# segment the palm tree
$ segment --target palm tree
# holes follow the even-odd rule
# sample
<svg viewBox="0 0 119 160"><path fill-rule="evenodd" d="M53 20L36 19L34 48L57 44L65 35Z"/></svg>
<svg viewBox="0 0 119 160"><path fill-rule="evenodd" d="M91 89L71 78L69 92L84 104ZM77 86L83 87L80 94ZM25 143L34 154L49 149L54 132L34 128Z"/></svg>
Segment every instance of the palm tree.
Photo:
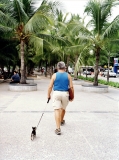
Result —
<svg viewBox="0 0 119 160"><path fill-rule="evenodd" d="M54 7L59 3L55 2L50 2L47 0L43 0L40 6L38 4L39 7L35 7L37 1L35 0L12 0L14 1L9 1L10 7L8 8L11 15L16 21L15 25L13 25L10 29L11 31L15 30L15 34L14 38L18 39L20 43L21 64L21 83L26 83L25 72L25 63L24 59L25 55L25 48L29 47L28 46L28 45L34 48L35 54L42 54L43 52L43 39L37 36L38 33L48 34L50 29L51 29L53 22L53 17ZM5 1L8 2L8 0ZM2 18L1 22L3 20Z"/></svg>
<svg viewBox="0 0 119 160"><path fill-rule="evenodd" d="M110 37L110 41L107 40L107 43L105 43L104 50L106 53L105 55L107 56L108 72L107 73L107 82L109 82L109 74L110 60L111 57L116 57L117 53L115 53L119 51L117 51L118 49L118 40L119 42L118 38L118 34L117 36L116 32L113 33L113 38Z"/></svg>
<svg viewBox="0 0 119 160"><path fill-rule="evenodd" d="M95 74L94 78L94 82L93 85L96 86L98 85L98 75L99 71L98 69L100 58L100 54L104 47L108 38L108 41L110 41L110 37L108 36L113 36L112 32L116 30L114 29L119 27L118 26L119 16L118 16L110 23L109 24L108 20L111 16L111 12L113 7L117 5L116 2L118 1L114 0L94 0L90 0L87 4L85 9L85 13L88 13L86 14L92 18L86 26L76 23L75 24L73 28L74 28L73 32L79 32L77 39L81 39L79 40L88 44L85 45L92 50L93 49L95 56L94 74ZM88 28L89 27L91 28Z"/></svg>
<svg viewBox="0 0 119 160"><path fill-rule="evenodd" d="M7 76L4 76L7 78L11 76L10 69L13 69L14 70L19 61L19 58L18 53L16 47L17 43L16 41L12 41L8 39L3 39L1 36L0 38L0 68L2 68L6 67L8 71ZM3 74L5 73L4 70L5 69L1 69L3 70Z"/></svg>
<svg viewBox="0 0 119 160"><path fill-rule="evenodd" d="M104 1L96 0L92 0L90 1L89 1L85 9L85 11L87 14L87 15L91 17L91 19L89 23L92 28L92 32L93 36L90 38L93 44L95 53L95 70L94 85L97 86L98 84L98 75L99 71L98 69L100 58L100 53L104 46L105 46L105 42L107 41L107 37L110 42L110 38L108 38L109 34L111 36L112 33L115 29L115 23L117 26L117 21L119 21L119 16L117 16L110 24L108 21L109 17L111 17L111 13L112 9L116 4L117 1L115 0L102 0Z"/></svg>
<svg viewBox="0 0 119 160"><path fill-rule="evenodd" d="M74 56L72 56L73 54L74 49L70 50L72 49L68 46L73 46L72 42L73 42L75 36L73 37L71 32L69 31L67 26L68 26L69 21L67 21L67 19L68 13L63 16L63 14L61 10L57 10L56 15L56 19L55 17L56 22L53 30L52 31L52 36L56 38L57 36L56 42L55 40L55 45L53 47L52 53L57 53L55 54L59 55L59 59L65 61L66 65L68 66L69 61L72 62L73 62ZM73 19L71 16L71 20Z"/></svg>
<svg viewBox="0 0 119 160"><path fill-rule="evenodd" d="M65 29L65 31L63 27L63 29L65 36L70 43L70 46L66 47L66 51L69 56L69 60L74 64L75 67L74 76L75 81L77 78L77 73L79 70L79 69L83 64L83 58L85 55L85 54L89 53L89 47L88 49L89 45L88 47L86 39L85 41L81 41L79 38L79 31L86 32L86 33L89 32L84 26L84 22L79 15L73 15L72 13L71 18L66 25ZM78 25L78 29L77 27Z"/></svg>
<svg viewBox="0 0 119 160"><path fill-rule="evenodd" d="M38 34L38 36L43 38L44 48L45 52L47 52L47 59L50 64L52 63L52 64L56 63L55 64L60 60L62 60L66 62L67 55L66 55L65 51L65 47L69 45L69 41L66 38L64 32L62 32L62 28L63 30L65 23L66 25L65 19L66 21L67 13L64 17L62 11L57 9L56 8L55 23L54 25L49 32L49 36L47 36L41 33Z"/></svg>
<svg viewBox="0 0 119 160"><path fill-rule="evenodd" d="M10 70L11 65L13 68L14 69L16 65L19 60L17 51L16 46L18 43L19 42L13 39L11 39L15 34L14 35L13 29L16 23L16 21L13 17L12 18L10 13L9 10L11 9L10 2L9 0L1 0L0 5L0 62L1 66L0 66L1 68L4 68L5 65L8 69L8 73L7 77L8 77ZM4 69L3 69L3 73L4 73Z"/></svg>
<svg viewBox="0 0 119 160"><path fill-rule="evenodd" d="M8 0L1 0L0 3L0 37L4 38L5 39L9 39L10 37L13 33L13 28L15 25L16 21L12 16L11 18L11 13L9 12L11 8L10 1Z"/></svg>
<svg viewBox="0 0 119 160"><path fill-rule="evenodd" d="M43 0L39 8L36 9L38 10L35 10L31 0L22 0L24 1L17 0L13 0L12 5L14 6L13 11L14 14L13 15L17 20L18 25L16 28L16 38L18 38L20 42L21 61L21 83L25 83L26 82L25 77L25 64L24 59L25 49L24 51L25 46L28 46L28 44L34 48L36 54L42 54L43 52L43 39L40 38L36 36L36 32L37 33L42 31L43 32L47 31L50 26L52 22L51 18L53 17L51 7L48 3L47 0ZM20 15L19 13L20 11Z"/></svg>

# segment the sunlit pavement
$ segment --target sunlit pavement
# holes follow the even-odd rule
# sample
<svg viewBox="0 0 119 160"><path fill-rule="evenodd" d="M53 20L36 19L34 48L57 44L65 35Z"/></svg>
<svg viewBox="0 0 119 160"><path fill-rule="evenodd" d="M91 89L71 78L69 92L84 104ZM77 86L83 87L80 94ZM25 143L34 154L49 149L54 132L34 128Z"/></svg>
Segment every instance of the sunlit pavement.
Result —
<svg viewBox="0 0 119 160"><path fill-rule="evenodd" d="M52 99L47 105L47 90L50 79L42 78L39 80L34 80L38 87L38 91L26 92L14 92L8 91L8 83L0 83L0 112L1 110L0 118L0 160L66 160L119 160L119 108L118 104L119 98L119 89L109 88L109 92L100 94L96 93L91 93L81 92L81 85L74 85L75 91L75 100L68 105L66 114L65 118L66 122L65 126L61 126L62 134L61 136L55 135L54 131L56 127L55 125L54 114L52 106ZM46 105L46 109L41 121L37 130L37 135L33 142L30 139L30 135L32 130L32 126L36 126L43 112Z"/></svg>

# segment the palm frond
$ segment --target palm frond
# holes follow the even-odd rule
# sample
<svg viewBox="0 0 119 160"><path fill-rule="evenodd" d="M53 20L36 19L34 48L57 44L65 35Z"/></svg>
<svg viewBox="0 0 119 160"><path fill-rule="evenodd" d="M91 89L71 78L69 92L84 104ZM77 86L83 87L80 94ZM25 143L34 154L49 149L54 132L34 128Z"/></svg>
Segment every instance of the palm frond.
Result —
<svg viewBox="0 0 119 160"><path fill-rule="evenodd" d="M109 24L105 30L102 35L102 38L106 37L104 36L109 36L115 29L116 31L119 26L119 15L117 16L116 17L116 18Z"/></svg>
<svg viewBox="0 0 119 160"><path fill-rule="evenodd" d="M39 5L39 0L22 0L22 2L24 6L24 10L28 17L32 17L33 15L39 7L40 3ZM41 2L42 2L42 1L41 0Z"/></svg>
<svg viewBox="0 0 119 160"><path fill-rule="evenodd" d="M29 45L32 46L33 46L34 50L34 51L37 55L42 54L43 54L43 39L40 38L35 36L36 35L33 35L29 37Z"/></svg>
<svg viewBox="0 0 119 160"><path fill-rule="evenodd" d="M40 12L36 12L26 24L25 27L25 33L29 33L28 32L32 33L32 32L36 33L40 30L45 30L48 25L53 24L51 18L46 15L39 11Z"/></svg>
<svg viewBox="0 0 119 160"><path fill-rule="evenodd" d="M16 22L14 18L12 18L10 14L2 12L1 10L0 13L0 23L3 25L9 26L9 29L11 25L11 27L15 26Z"/></svg>
<svg viewBox="0 0 119 160"><path fill-rule="evenodd" d="M107 19L111 17L111 12L114 5L115 7L115 0L109 0L111 1L107 0L103 1L94 0L90 0L87 5L85 9L85 11L87 14L87 15L91 16L92 20L91 18L91 22L90 24L92 25L94 32L98 34L98 35L102 34L103 30L103 28L107 22L109 20Z"/></svg>
<svg viewBox="0 0 119 160"><path fill-rule="evenodd" d="M62 11L61 10L63 7L62 3L58 1L51 1L47 2L47 3L49 7L50 7L51 11L55 17L57 15L57 11L59 11L61 17L62 15Z"/></svg>
<svg viewBox="0 0 119 160"><path fill-rule="evenodd" d="M18 23L23 23L21 22L26 23L27 22L29 18L25 12L24 7L24 5L21 0L13 0L12 2L11 0L11 4L12 8L11 7L12 16L16 19Z"/></svg>
<svg viewBox="0 0 119 160"><path fill-rule="evenodd" d="M4 33L5 31L6 35L9 31L9 33L13 31L14 30L10 27L5 26L1 24L0 25L0 32L3 32Z"/></svg>
<svg viewBox="0 0 119 160"><path fill-rule="evenodd" d="M78 36L80 32L86 35L92 35L90 31L86 28L82 22L71 22L73 23L69 23L67 27L71 32L75 33L76 36Z"/></svg>
<svg viewBox="0 0 119 160"><path fill-rule="evenodd" d="M79 53L78 57L75 67L75 71L78 71L80 67L84 64L84 58L86 60L85 56L86 57L90 58L89 57L89 53L88 55L89 51L89 50L88 46L87 46L83 48L81 52L80 50L80 55ZM88 63L88 61L85 62Z"/></svg>

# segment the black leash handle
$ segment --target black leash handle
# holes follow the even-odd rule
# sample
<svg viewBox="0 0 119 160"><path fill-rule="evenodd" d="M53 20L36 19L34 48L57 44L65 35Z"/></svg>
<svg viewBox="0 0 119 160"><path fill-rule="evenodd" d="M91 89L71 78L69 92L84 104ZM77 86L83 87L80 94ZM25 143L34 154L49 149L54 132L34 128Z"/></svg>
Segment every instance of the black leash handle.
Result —
<svg viewBox="0 0 119 160"><path fill-rule="evenodd" d="M38 128L39 124L44 114L44 112L42 114L39 121L37 126L36 129ZM47 103L49 103L50 99L49 97ZM46 107L45 108L46 109ZM44 111L45 111L45 110Z"/></svg>
<svg viewBox="0 0 119 160"><path fill-rule="evenodd" d="M47 103L49 103L50 98L49 97Z"/></svg>

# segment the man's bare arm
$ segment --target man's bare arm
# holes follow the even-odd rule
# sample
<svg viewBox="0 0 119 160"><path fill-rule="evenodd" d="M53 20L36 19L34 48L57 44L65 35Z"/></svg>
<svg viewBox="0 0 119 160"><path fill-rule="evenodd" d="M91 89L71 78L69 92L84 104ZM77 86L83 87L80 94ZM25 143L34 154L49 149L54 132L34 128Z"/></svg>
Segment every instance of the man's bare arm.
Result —
<svg viewBox="0 0 119 160"><path fill-rule="evenodd" d="M51 94L54 82L56 76L55 75L54 73L53 75L50 82L48 89L48 98L51 98L50 94Z"/></svg>

